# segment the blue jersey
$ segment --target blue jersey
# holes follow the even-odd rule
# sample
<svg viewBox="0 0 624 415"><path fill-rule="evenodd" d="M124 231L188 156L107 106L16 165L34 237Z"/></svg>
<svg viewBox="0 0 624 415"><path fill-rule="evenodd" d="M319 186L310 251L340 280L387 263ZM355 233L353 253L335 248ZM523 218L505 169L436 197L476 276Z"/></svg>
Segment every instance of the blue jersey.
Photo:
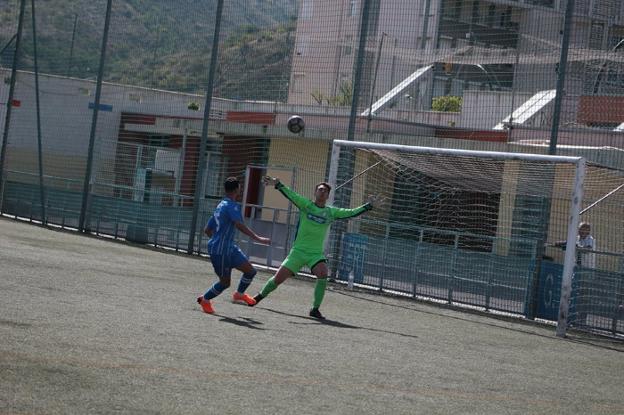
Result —
<svg viewBox="0 0 624 415"><path fill-rule="evenodd" d="M213 231L212 236L208 243L208 247L210 255L222 255L227 254L236 246L234 242L234 237L236 230L236 222L243 222L241 211L241 207L239 203L231 199L226 197L218 205L208 223L207 227Z"/></svg>

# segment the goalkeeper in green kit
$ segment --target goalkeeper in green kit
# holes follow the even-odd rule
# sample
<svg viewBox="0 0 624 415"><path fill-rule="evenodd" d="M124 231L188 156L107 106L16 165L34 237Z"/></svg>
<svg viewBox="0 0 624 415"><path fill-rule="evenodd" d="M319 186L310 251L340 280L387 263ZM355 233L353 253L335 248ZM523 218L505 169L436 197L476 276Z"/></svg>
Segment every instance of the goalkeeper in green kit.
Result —
<svg viewBox="0 0 624 415"><path fill-rule="evenodd" d="M266 297L282 283L295 274L305 265L309 267L317 279L314 291L314 298L312 308L309 313L310 316L319 319L325 319L319 310L324 297L328 274L327 260L324 255L323 250L325 239L331 224L334 220L352 218L372 209L372 201L354 209L337 208L325 205L332 187L328 183L322 182L316 185L313 201L302 196L280 182L278 178L267 177L264 180L265 185L273 185L300 210L299 222L294 243L287 257L282 263L276 274L266 282L259 294L254 297L257 303Z"/></svg>

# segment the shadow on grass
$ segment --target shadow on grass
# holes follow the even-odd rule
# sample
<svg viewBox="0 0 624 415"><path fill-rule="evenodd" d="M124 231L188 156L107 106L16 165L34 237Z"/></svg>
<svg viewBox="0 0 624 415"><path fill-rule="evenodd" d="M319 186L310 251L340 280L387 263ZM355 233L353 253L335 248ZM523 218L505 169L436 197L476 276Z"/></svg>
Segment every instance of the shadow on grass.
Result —
<svg viewBox="0 0 624 415"><path fill-rule="evenodd" d="M267 330L264 328L259 326L265 323L249 318L245 317L240 317L236 318L217 314L216 313L212 315L219 317L219 321L235 325L241 327L243 327L255 330Z"/></svg>
<svg viewBox="0 0 624 415"><path fill-rule="evenodd" d="M349 292L333 290L334 294L344 295L352 298L396 308L414 311L420 313L473 323L474 324L498 328L539 337L556 341L563 340L555 335L555 327L552 326L552 335L546 335L515 327L504 326L493 322L478 321L465 317L456 316L430 311L419 309L409 306L391 303L371 298L366 294L361 296L354 292ZM434 303L414 302L414 305L420 305L434 307L438 306L441 310L450 311L456 311L490 319L523 325L529 327L542 328L546 327L529 320L486 313L473 310L444 305L439 305ZM592 337L588 334L584 336L575 333L564 337L568 341L583 344L624 353L624 342L617 340L598 337Z"/></svg>
<svg viewBox="0 0 624 415"><path fill-rule="evenodd" d="M372 332L382 333L395 335L403 337L412 338L416 339L418 336L402 333L372 328L357 326L344 323L334 320L327 319L321 320L311 317L288 313L266 308L261 309L277 314L301 319L306 321L294 321L290 324L303 325L311 324L334 327L344 329L364 330Z"/></svg>

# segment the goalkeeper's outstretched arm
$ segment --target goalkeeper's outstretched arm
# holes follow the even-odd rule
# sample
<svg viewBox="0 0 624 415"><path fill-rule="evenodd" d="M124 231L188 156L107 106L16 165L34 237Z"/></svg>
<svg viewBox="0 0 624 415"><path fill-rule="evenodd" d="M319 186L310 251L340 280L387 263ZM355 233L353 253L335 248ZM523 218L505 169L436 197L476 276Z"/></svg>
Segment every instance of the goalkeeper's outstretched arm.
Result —
<svg viewBox="0 0 624 415"><path fill-rule="evenodd" d="M266 185L274 185L275 188L300 209L304 209L307 204L310 203L310 200L299 194L282 183L279 178L269 177L271 176L265 176L263 180Z"/></svg>
<svg viewBox="0 0 624 415"><path fill-rule="evenodd" d="M351 209L341 208L332 208L332 213L335 219L346 219L358 216L364 213L373 209L373 206L370 202L356 208Z"/></svg>

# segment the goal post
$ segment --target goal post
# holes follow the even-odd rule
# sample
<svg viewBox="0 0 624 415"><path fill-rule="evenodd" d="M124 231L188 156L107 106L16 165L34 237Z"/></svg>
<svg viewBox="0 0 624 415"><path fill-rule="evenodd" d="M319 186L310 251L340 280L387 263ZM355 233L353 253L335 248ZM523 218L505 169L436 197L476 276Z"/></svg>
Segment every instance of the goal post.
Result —
<svg viewBox="0 0 624 415"><path fill-rule="evenodd" d="M328 180L334 189L344 186L347 190L338 201L339 207L354 207L365 201L373 193L386 201L382 205L332 234L333 242L330 263L340 279L355 266L346 263L361 261L359 272L366 275L366 284L389 290L503 311L525 314L533 292L532 288L538 245L543 242L543 227L547 228L548 239L567 235L560 286L553 289L553 295L558 295L557 336L565 336L569 317L573 276L576 263L576 238L582 201L586 161L581 157L466 150L340 140L333 140ZM352 253L353 241L367 245L358 251L358 259ZM329 202L334 203L332 191Z"/></svg>
<svg viewBox="0 0 624 415"><path fill-rule="evenodd" d="M576 262L576 244L577 230L580 219L581 204L583 199L583 185L585 177L585 159L581 158L576 163L574 186L574 192L571 198L570 213L568 221L568 229L566 241L566 246L573 249L566 249L562 282L560 304L556 332L557 336L563 337L566 333L572 289L572 280L574 269Z"/></svg>

